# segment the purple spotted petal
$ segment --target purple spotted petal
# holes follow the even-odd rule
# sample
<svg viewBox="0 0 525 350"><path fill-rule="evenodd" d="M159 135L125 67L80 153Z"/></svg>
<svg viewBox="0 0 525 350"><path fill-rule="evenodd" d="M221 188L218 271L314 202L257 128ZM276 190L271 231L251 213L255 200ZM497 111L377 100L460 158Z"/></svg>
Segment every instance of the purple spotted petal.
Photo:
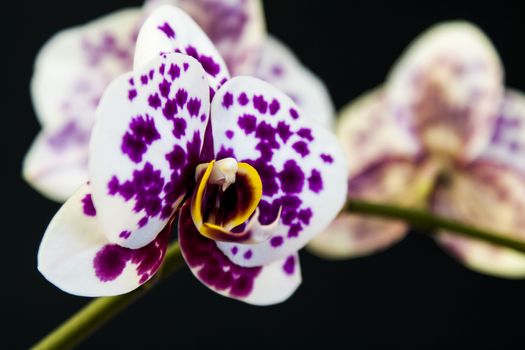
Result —
<svg viewBox="0 0 525 350"><path fill-rule="evenodd" d="M193 223L188 205L184 205L181 209L179 220L179 242L183 256L194 275L210 289L222 295L256 305L268 305L282 302L289 298L301 283L301 274L298 255L294 253L265 266L241 267L230 260L217 246L215 242L201 235L196 229Z"/></svg>
<svg viewBox="0 0 525 350"><path fill-rule="evenodd" d="M450 174L439 183L432 198L431 209L438 214L479 227L495 230L504 234L513 234L516 239L525 240L525 179L522 173L518 173L514 169L494 163L483 161L473 163ZM525 255L509 249L503 248L477 240L442 232L438 240L448 252L468 267L480 272L501 277L514 278L525 278Z"/></svg>
<svg viewBox="0 0 525 350"><path fill-rule="evenodd" d="M160 266L164 258L170 232L169 228L165 230L150 244L138 250L133 250L121 247L108 241L98 221L97 212L91 199L88 186L84 185L65 203L52 220L46 231L39 249L38 258L38 269L49 281L59 288L71 294L93 297L115 295L126 293L138 287L152 277Z"/></svg>
<svg viewBox="0 0 525 350"><path fill-rule="evenodd" d="M331 130L335 121L335 116L334 107L326 87L320 79L318 78L297 59L291 50L277 39L269 35L265 40L259 64L253 75L268 82L288 95L301 109L306 116L315 120ZM278 108L277 104L269 106L270 110L274 110Z"/></svg>
<svg viewBox="0 0 525 350"><path fill-rule="evenodd" d="M46 43L37 56L34 73L31 82L31 94L36 114L44 129L35 142L27 157L24 173L29 182L45 195L60 201L67 199L87 178L86 158L89 136L98 102L104 90L112 79L131 69L136 30L140 21L141 9L127 9L118 11L83 25L59 32Z"/></svg>
<svg viewBox="0 0 525 350"><path fill-rule="evenodd" d="M342 145L348 160L350 176L354 176L361 172L372 164L388 158L416 158L420 151L416 140L399 125L386 108L384 101L384 94L382 89L376 89L359 97L350 103L341 110L336 130L337 136Z"/></svg>
<svg viewBox="0 0 525 350"><path fill-rule="evenodd" d="M215 91L225 81L230 77L226 65L217 50L209 39L199 26L183 11L173 6L165 5L156 8L146 20L141 28L138 36L134 59L134 69L140 69L149 63L153 58L157 57L162 53L167 53L178 52L191 56L200 62L207 76L209 82L209 86ZM182 74L187 69L186 66L182 66L177 69L170 71L168 66L167 68L168 73L175 78Z"/></svg>
<svg viewBox="0 0 525 350"><path fill-rule="evenodd" d="M430 151L455 155L465 160L473 159L489 141L491 127L501 99L503 88L502 81L503 73L499 57L490 42L479 29L470 24L462 22L450 22L433 27L417 39L397 63L388 80L386 91L389 109L399 121L419 137L422 145Z"/></svg>
<svg viewBox="0 0 525 350"><path fill-rule="evenodd" d="M25 157L23 165L23 177L34 187L47 197L60 202L64 201L84 183L88 180L87 165L88 142L90 130L86 130L77 124L75 120L55 130L49 129L41 131Z"/></svg>
<svg viewBox="0 0 525 350"><path fill-rule="evenodd" d="M507 90L495 123L493 127L490 142L479 157L480 159L487 160L509 166L525 174L525 164L522 160L525 156L525 97L522 92L511 90Z"/></svg>
<svg viewBox="0 0 525 350"><path fill-rule="evenodd" d="M97 122L94 127L91 141L89 170L94 202L99 210L100 221L110 241L132 249L139 248L151 242L165 226L193 180L208 118L209 104L209 88L204 71L199 63L191 57L179 54L169 54L153 60L141 69L122 76L112 83L102 98L97 113ZM180 75L172 77L171 72L180 68Z"/></svg>
<svg viewBox="0 0 525 350"><path fill-rule="evenodd" d="M263 193L259 208L260 212L259 221L264 225L274 222L281 207L280 223L276 226L273 238L257 245L244 244L238 247L239 253L234 255L231 250L238 245L220 242L218 246L232 261L243 266L257 266L281 259L299 250L315 235L321 232L330 222L341 208L344 202L347 185L347 165L342 151L334 135L310 119L304 117L290 98L270 85L258 79L246 77L234 77L220 89L212 102L211 115L213 127L214 145L217 159L231 156L242 162L247 162L257 170L262 180ZM279 109L272 110L271 105L278 103Z"/></svg>

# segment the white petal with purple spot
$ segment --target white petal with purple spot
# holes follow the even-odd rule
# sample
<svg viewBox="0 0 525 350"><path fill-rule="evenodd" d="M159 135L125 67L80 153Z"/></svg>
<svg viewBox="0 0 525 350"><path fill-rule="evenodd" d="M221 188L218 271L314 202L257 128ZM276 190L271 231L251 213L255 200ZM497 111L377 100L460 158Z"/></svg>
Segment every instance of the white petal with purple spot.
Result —
<svg viewBox="0 0 525 350"><path fill-rule="evenodd" d="M96 210L92 203L88 185L84 185L65 203L52 220L47 229L40 246L38 254L38 269L48 280L59 288L71 294L83 296L105 296L123 294L135 289L152 277L161 265L165 254L169 236L169 231L162 232L157 239L144 248L137 250L130 250L111 243L107 240L102 228L99 224Z"/></svg>
<svg viewBox="0 0 525 350"><path fill-rule="evenodd" d="M389 109L400 123L404 124L417 134L421 142L429 151L449 154L467 160L477 156L489 140L492 124L501 100L503 91L503 70L497 53L487 37L477 27L465 22L452 22L437 25L418 37L394 67L389 77L385 91Z"/></svg>
<svg viewBox="0 0 525 350"><path fill-rule="evenodd" d="M110 85L101 100L90 146L89 175L93 191L93 199L100 212L99 218L110 241L132 249L139 248L151 242L167 223L186 191L188 185L193 179L208 119L209 103L209 86L202 66L190 56L179 54L168 54L153 60L138 71L121 76Z"/></svg>
<svg viewBox="0 0 525 350"><path fill-rule="evenodd" d="M275 38L270 36L265 39L259 64L253 75L268 82L288 95L301 109L306 116L312 118L321 124L330 129L332 128L335 120L335 114L334 107L327 89L323 82L318 78L298 60L288 47Z"/></svg>
<svg viewBox="0 0 525 350"><path fill-rule="evenodd" d="M153 58L157 57L162 53L166 53L179 52L191 56L200 62L206 73L208 78L210 87L215 91L221 84L229 78L228 70L224 61L210 40L198 25L183 11L173 6L166 5L156 8L144 23L138 35L134 59L134 68L139 69L149 63Z"/></svg>
<svg viewBox="0 0 525 350"><path fill-rule="evenodd" d="M267 83L255 78L245 77L235 77L225 84L217 93L212 103L211 114L216 158L234 157L241 162L247 162L255 168L262 180L263 194L259 206L260 213L259 220L263 225L273 223L281 209L280 222L270 240L256 245L247 244L241 245L221 242L217 245L233 262L242 266L259 266L281 259L303 247L312 237L323 230L333 219L344 204L347 190L347 162L335 135L311 119L304 117L290 98Z"/></svg>

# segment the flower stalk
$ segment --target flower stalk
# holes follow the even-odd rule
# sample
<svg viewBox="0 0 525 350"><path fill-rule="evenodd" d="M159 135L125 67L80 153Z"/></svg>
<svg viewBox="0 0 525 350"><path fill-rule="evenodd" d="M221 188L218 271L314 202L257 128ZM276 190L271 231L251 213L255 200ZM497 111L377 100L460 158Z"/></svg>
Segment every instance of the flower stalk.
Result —
<svg viewBox="0 0 525 350"><path fill-rule="evenodd" d="M153 287L160 281L165 279L180 268L184 264L178 243L176 242L169 245L163 266L157 277L134 291L126 294L110 297L103 297L95 299L32 347L35 350L58 349L71 349L77 345ZM525 253L525 241L513 239L511 235L475 227L459 222L447 219L422 210L401 207L387 204L375 203L352 199L347 202L345 210L353 213L402 220L430 235L439 230L447 230L451 233L481 240Z"/></svg>
<svg viewBox="0 0 525 350"><path fill-rule="evenodd" d="M421 210L359 200L351 199L347 203L345 209L350 212L373 216L396 219L404 221L415 228L421 229L423 233L433 235L438 230L446 230L453 234L477 239L505 247L513 249L519 252L525 253L525 241L514 239L515 235L503 233L476 227L435 215L429 212Z"/></svg>

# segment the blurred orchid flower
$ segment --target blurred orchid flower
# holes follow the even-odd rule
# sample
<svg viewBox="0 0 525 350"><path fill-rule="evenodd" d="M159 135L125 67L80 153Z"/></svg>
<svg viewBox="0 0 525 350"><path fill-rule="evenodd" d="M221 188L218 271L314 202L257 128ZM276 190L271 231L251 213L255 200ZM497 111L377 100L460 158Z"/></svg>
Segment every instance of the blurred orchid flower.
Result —
<svg viewBox="0 0 525 350"><path fill-rule="evenodd" d="M87 164L88 144L94 120L96 106L104 90L113 79L132 69L133 53L137 32L147 15L157 7L163 4L177 5L190 14L209 36L225 59L227 67L233 75L249 74L269 82L286 93L309 115L330 127L333 120L333 106L324 85L294 57L291 51L276 39L266 34L262 6L259 0L148 0L142 8L133 8L120 10L84 25L62 31L54 36L41 50L36 60L34 75L31 84L31 93L36 113L42 128L26 156L23 166L23 177L46 197L63 202L88 179Z"/></svg>
<svg viewBox="0 0 525 350"><path fill-rule="evenodd" d="M451 22L435 26L415 41L394 67L384 86L363 96L343 110L337 133L350 161L349 197L427 209L437 214L482 227L515 234L525 240L525 164L522 160L525 150L525 98L521 93L508 90L504 93L502 64L494 48L481 31L472 25L464 22ZM403 222L372 218L344 213L325 232L314 239L309 248L320 256L337 259L361 256L386 248L404 237L408 226ZM522 254L473 239L460 237L442 231L436 239L443 247L465 265L480 272L510 278L525 277L525 258Z"/></svg>
<svg viewBox="0 0 525 350"><path fill-rule="evenodd" d="M132 72L121 75L108 86L99 103L90 143L88 168L89 180L65 203L52 220L43 238L38 255L38 268L48 280L66 292L86 296L100 296L126 293L146 282L157 272L164 258L174 220L178 220L178 239L182 254L194 275L209 288L223 295L257 305L274 304L287 299L301 283L301 276L297 251L332 221L345 203L347 182L347 162L337 138L319 123L305 116L289 97L264 81L247 76L230 78L225 62L200 27L185 13L176 7L165 5L155 9L145 22L138 35Z"/></svg>

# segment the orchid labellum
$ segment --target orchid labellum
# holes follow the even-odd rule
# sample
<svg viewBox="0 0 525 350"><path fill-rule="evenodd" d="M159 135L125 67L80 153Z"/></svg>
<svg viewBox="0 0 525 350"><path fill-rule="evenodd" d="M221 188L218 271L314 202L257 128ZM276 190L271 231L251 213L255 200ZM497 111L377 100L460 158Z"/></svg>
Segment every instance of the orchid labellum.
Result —
<svg viewBox="0 0 525 350"><path fill-rule="evenodd" d="M488 39L473 25L461 21L436 25L416 40L395 66L384 86L358 99L343 111L337 132L350 161L349 197L426 209L437 214L477 226L517 235L519 239L525 239L525 185L523 155L525 151L524 139L525 99L520 92L504 90L502 66L499 57ZM344 258L366 255L389 246L405 236L408 227L404 222L371 218L345 213L338 217L329 229L310 244L311 251L329 258ZM517 252L473 239L442 232L438 235L438 242L449 252L468 267L484 273L511 278L525 277L525 256Z"/></svg>
<svg viewBox="0 0 525 350"><path fill-rule="evenodd" d="M162 4L177 5L191 15L196 22L202 27L224 58L228 69L234 76L245 74L263 79L283 91L297 103L303 112L329 127L333 119L333 108L325 87L311 72L304 68L289 50L276 39L266 34L262 6L259 0L148 0L142 8L123 9L81 26L65 30L55 35L44 47L39 54L35 64L35 70L31 85L31 93L42 130L34 142L24 161L23 174L28 182L46 196L57 201L64 201L81 185L88 180L88 145L98 102L108 84L123 73L132 70L134 49L138 30L149 13Z"/></svg>
<svg viewBox="0 0 525 350"><path fill-rule="evenodd" d="M87 296L115 295L131 291L150 279L161 266L174 222L178 221L178 239L183 256L196 277L211 289L223 295L259 305L278 303L289 297L300 284L301 276L297 251L332 221L345 202L348 165L336 137L320 124L304 115L291 98L262 80L244 76L230 78L227 66L207 36L187 14L175 7L166 5L155 9L139 30L132 71L122 75L112 82L102 95L98 106L88 154L88 182L75 192L54 217L45 233L38 256L39 269L49 281L69 293Z"/></svg>

